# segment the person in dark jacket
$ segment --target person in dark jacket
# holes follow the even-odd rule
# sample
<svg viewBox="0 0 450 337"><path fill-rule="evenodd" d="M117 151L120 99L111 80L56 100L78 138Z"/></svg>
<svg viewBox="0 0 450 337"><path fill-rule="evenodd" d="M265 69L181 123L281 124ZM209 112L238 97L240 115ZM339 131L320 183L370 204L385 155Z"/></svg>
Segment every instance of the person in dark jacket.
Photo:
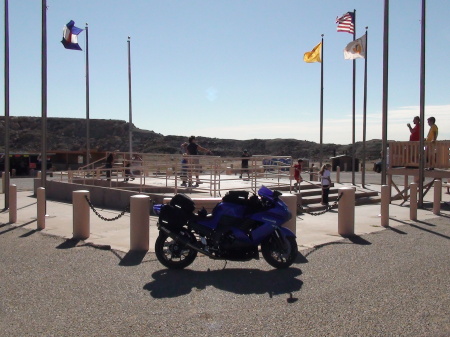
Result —
<svg viewBox="0 0 450 337"><path fill-rule="evenodd" d="M199 173L200 169L199 163L199 159L190 157L188 161L189 171L188 177L189 179L189 186L198 187L200 183ZM199 155L199 151L209 154L213 153L211 151L201 146L195 142L195 136L190 136L187 143L183 143L182 146L185 149L188 156L194 156ZM192 175L196 175L196 184L192 186Z"/></svg>

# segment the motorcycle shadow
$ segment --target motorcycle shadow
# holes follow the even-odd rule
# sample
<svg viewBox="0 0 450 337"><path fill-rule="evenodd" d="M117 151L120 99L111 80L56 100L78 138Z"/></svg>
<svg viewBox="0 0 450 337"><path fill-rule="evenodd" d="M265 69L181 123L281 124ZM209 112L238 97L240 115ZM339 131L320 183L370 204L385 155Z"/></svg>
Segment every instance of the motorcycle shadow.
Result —
<svg viewBox="0 0 450 337"><path fill-rule="evenodd" d="M227 269L199 271L189 269L179 270L174 270L166 269L157 271L152 274L154 280L146 284L143 288L149 291L152 298L169 298L176 297L188 294L194 289L199 290L204 290L208 286L212 286L218 289L241 295L256 294L262 294L266 293L271 297L275 295L290 294L292 298L292 292L300 290L304 282L296 278L303 273L299 268L291 268L279 270L276 269L267 271L256 269Z"/></svg>

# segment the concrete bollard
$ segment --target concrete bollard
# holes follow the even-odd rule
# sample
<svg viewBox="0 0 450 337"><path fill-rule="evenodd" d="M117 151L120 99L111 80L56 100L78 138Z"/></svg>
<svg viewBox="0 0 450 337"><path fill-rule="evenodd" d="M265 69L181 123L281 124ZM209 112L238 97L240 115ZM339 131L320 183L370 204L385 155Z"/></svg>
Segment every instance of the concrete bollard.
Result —
<svg viewBox="0 0 450 337"><path fill-rule="evenodd" d="M442 189L442 180L440 179L435 179L433 184L434 188L433 210L433 214L438 215L440 214L440 208Z"/></svg>
<svg viewBox="0 0 450 337"><path fill-rule="evenodd" d="M85 190L78 190L72 192L73 202L73 238L83 240L89 238L90 234L90 208L88 203L85 197L90 197L89 191Z"/></svg>
<svg viewBox="0 0 450 337"><path fill-rule="evenodd" d="M41 171L37 171L37 178L40 179L41 177L42 172Z"/></svg>
<svg viewBox="0 0 450 337"><path fill-rule="evenodd" d="M382 185L381 188L381 226L386 227L390 226L389 225L389 215L390 193L390 186L388 185Z"/></svg>
<svg viewBox="0 0 450 337"><path fill-rule="evenodd" d="M349 236L354 235L354 230L355 208L355 189L352 187L343 187L338 189L338 193L341 197L338 203L338 234L342 236Z"/></svg>
<svg viewBox="0 0 450 337"><path fill-rule="evenodd" d="M46 188L41 187L37 188L37 229L41 230L46 228L45 227L45 223L46 207L46 198L45 189Z"/></svg>
<svg viewBox="0 0 450 337"><path fill-rule="evenodd" d="M141 195L135 195L130 198L130 250L135 251L149 251L149 233L150 205L149 196L139 194Z"/></svg>
<svg viewBox="0 0 450 337"><path fill-rule="evenodd" d="M297 206L297 196L294 194L284 194L280 196L281 201L282 200L287 204L288 208L292 215L292 218L282 226L286 228L288 228L295 236L296 234L296 226Z"/></svg>
<svg viewBox="0 0 450 337"><path fill-rule="evenodd" d="M336 183L340 183L340 166L337 166L336 169Z"/></svg>
<svg viewBox="0 0 450 337"><path fill-rule="evenodd" d="M411 183L410 186L410 220L416 221L417 219L417 207L418 203L417 198L418 187L417 183Z"/></svg>
<svg viewBox="0 0 450 337"><path fill-rule="evenodd" d="M17 185L13 184L9 186L9 222L12 223L16 223L17 221Z"/></svg>

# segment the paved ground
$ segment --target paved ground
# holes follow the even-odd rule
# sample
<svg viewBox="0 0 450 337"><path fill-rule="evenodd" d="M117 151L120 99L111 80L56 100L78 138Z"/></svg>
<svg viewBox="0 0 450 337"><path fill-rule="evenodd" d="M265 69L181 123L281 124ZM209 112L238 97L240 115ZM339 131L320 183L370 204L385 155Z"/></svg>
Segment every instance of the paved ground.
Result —
<svg viewBox="0 0 450 337"><path fill-rule="evenodd" d="M292 268L285 270L273 270L263 260L241 263L213 261L204 257L198 258L189 269L177 271L163 269L151 252L143 256L100 250L87 246L74 247L63 239L8 225L0 225L0 323L2 336L261 336L450 336L450 251L449 246L450 232L449 217L444 217L402 226L357 238L328 244L304 251Z"/></svg>
<svg viewBox="0 0 450 337"><path fill-rule="evenodd" d="M153 253L142 254L129 252L127 248L108 250L97 249L82 242L76 243L49 230L37 231L35 220L35 200L24 187L19 199L25 206L18 210L19 223L7 224L7 213L0 213L0 330L4 336L168 336L450 336L450 213L448 194L443 194L442 215L436 216L429 210L420 210L419 221L410 221L408 205L390 205L390 226L387 230L379 226L379 205L356 207L355 218L356 237L344 239L336 234L336 212L316 217L305 215L297 217L297 233L300 242L301 254L291 269L275 271L263 260L240 263L215 261L200 256L189 269L178 271L165 270L156 260ZM46 223L52 222L55 231L71 227L71 207L60 203L49 203L50 216ZM100 238L94 237L92 243L104 243L108 240L127 242L126 229L111 229Z"/></svg>

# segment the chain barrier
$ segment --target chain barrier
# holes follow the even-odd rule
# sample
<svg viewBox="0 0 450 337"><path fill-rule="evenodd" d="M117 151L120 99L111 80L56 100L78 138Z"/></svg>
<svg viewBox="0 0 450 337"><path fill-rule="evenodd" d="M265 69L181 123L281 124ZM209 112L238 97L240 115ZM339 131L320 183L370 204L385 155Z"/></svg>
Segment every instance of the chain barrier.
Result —
<svg viewBox="0 0 450 337"><path fill-rule="evenodd" d="M332 205L327 205L325 209L325 210L317 212L310 212L304 209L303 208L299 203L297 206L299 210L303 213L305 213L309 214L313 216L318 216L326 213L330 211L338 205L338 202L343 195L343 192L342 194L338 195L338 197L334 202Z"/></svg>
<svg viewBox="0 0 450 337"><path fill-rule="evenodd" d="M87 196L86 194L85 197L85 198L93 212L101 219L105 221L113 221L117 220L122 217L125 213L130 211L130 205L126 206L126 207L120 214L115 217L111 218L107 218L101 215L95 208Z"/></svg>

